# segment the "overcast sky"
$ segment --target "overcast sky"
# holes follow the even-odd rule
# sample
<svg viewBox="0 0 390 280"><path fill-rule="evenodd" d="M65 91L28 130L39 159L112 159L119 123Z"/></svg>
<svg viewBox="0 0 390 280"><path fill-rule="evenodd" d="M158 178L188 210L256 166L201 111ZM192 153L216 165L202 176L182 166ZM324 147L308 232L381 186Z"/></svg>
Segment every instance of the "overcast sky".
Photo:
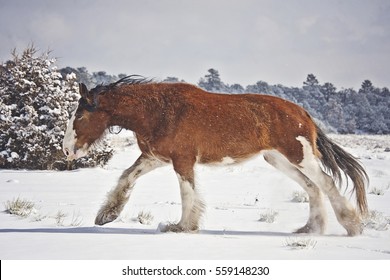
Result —
<svg viewBox="0 0 390 280"><path fill-rule="evenodd" d="M111 74L138 74L162 79L168 76L175 76L195 84L211 67L219 70L222 80L227 83L240 83L245 86L262 80L272 84L282 84L288 86L301 86L309 73L315 74L321 83L331 82L339 88L353 87L358 90L363 80L369 79L378 87L390 87L390 0L384 0L215 0L161 0L157 1L143 0L60 0L0 0L0 63L9 59L11 50L16 47L20 51L33 42L36 47L43 51L51 48L53 56L58 57L59 66L86 67L90 72L103 70Z"/></svg>

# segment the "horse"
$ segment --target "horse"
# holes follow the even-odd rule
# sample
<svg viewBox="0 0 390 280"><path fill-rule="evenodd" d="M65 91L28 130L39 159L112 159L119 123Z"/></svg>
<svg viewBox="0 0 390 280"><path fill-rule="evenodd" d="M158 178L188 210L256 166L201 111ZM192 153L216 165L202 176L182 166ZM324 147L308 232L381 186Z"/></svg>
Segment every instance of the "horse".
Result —
<svg viewBox="0 0 390 280"><path fill-rule="evenodd" d="M357 159L328 138L303 108L291 102L274 96L259 94L224 94L207 92L196 86L185 83L168 83L158 82L136 75L130 75L110 84L97 86L89 91L83 82L79 84L80 98L76 109L71 115L63 140L63 150L68 160L73 160L87 155L91 146L104 136L107 129L115 125L134 132L141 154L134 164L124 171L120 177L117 184L108 194L95 219L95 225L102 225L114 221L120 214L128 200L137 179L157 168L168 164L172 164L179 180L182 210L180 222L168 224L162 231L181 232L198 232L200 220L205 209L205 205L197 190L194 173L194 164L230 164L239 163L260 154L264 156L265 161L284 173L300 185L307 192L309 199L309 217L307 223L294 232L321 234L325 233L326 219L324 195L328 196L338 221L345 229L350 237L363 233L362 218L368 211L366 192L368 177L364 168ZM352 182L356 200L356 207L338 191L343 181Z"/></svg>

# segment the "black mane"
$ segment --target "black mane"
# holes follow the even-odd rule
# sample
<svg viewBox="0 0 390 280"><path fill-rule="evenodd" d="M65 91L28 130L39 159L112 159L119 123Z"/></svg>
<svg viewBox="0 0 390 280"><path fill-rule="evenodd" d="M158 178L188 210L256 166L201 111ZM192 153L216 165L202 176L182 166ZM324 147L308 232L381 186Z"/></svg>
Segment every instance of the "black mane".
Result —
<svg viewBox="0 0 390 280"><path fill-rule="evenodd" d="M114 89L122 85L131 85L144 84L148 84L154 82L153 79L144 77L139 75L131 75L124 77L113 83L106 85L101 84L92 89L91 90L92 93L97 94Z"/></svg>

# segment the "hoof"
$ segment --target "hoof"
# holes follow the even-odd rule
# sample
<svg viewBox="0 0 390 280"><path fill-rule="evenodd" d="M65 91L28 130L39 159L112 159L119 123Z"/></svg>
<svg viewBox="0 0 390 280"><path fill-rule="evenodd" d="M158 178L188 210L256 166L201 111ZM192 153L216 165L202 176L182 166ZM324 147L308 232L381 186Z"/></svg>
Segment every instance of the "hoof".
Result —
<svg viewBox="0 0 390 280"><path fill-rule="evenodd" d="M348 236L356 236L362 234L363 230L363 225L361 224L356 224L358 225L350 226L345 226L346 230L347 230Z"/></svg>
<svg viewBox="0 0 390 280"><path fill-rule="evenodd" d="M294 232L294 233L301 234L315 233L319 234L323 234L324 230L319 227L317 227L310 225L306 224L306 225L300 228L295 231Z"/></svg>
<svg viewBox="0 0 390 280"><path fill-rule="evenodd" d="M355 210L344 209L344 210L340 212L337 216L337 218L340 224L344 227L348 234L348 236L353 236L360 235L363 231L364 226L360 217L356 212Z"/></svg>
<svg viewBox="0 0 390 280"><path fill-rule="evenodd" d="M118 215L116 212L112 211L102 211L104 212L100 212L95 219L95 225L100 225L100 226L113 221L116 219L117 219Z"/></svg>
<svg viewBox="0 0 390 280"><path fill-rule="evenodd" d="M197 226L191 227L185 227L179 224L167 224L169 225L160 226L162 227L159 226L161 232L173 232L178 233L183 232L190 233L194 233L198 232L199 228Z"/></svg>

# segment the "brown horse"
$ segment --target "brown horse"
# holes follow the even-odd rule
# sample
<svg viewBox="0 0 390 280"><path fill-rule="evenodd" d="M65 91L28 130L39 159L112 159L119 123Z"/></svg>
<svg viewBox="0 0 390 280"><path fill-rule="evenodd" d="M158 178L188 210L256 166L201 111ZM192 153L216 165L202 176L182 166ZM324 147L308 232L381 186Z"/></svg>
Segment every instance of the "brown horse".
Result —
<svg viewBox="0 0 390 280"><path fill-rule="evenodd" d="M362 233L361 214L367 213L367 205L365 189L368 178L366 172L356 159L326 137L303 108L285 100L271 96L255 94L237 94L233 95L209 93L193 85L182 83L156 83L137 76L130 76L108 85L100 85L89 91L84 84L80 84L80 98L78 107L73 114L68 125L63 144L64 152L69 160L85 156L93 143L104 135L105 130L111 126L118 126L131 130L135 133L142 154L131 167L123 172L116 187L109 193L106 201L98 213L95 222L99 226L117 219L127 201L137 178L163 165L172 164L179 180L182 205L182 217L178 223L168 225L165 231L198 231L200 217L204 209L204 205L196 189L194 167L195 163L222 163L229 164L242 162L262 152L265 160L301 185L309 195L310 215L307 223L295 232L302 233L323 233L326 225L326 219L323 193L328 196L338 220L351 236ZM359 212L339 192L334 182L341 184L343 178L352 181L357 201Z"/></svg>

